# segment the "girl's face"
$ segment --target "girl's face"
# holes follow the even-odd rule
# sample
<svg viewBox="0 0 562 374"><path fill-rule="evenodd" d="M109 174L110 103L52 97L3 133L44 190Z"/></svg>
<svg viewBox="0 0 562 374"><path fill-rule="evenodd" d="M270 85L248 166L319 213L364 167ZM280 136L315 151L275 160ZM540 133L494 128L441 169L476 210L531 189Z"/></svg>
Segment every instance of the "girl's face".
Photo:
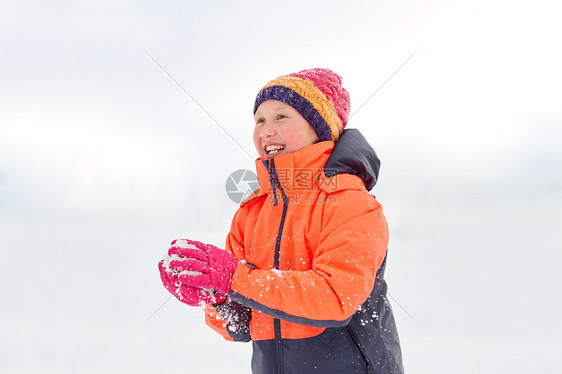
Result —
<svg viewBox="0 0 562 374"><path fill-rule="evenodd" d="M291 106L282 102L275 100L267 100L260 104L254 116L256 126L255 126L253 138L256 149L261 159L271 159L278 155L294 152L302 148L315 143L319 140L317 135L311 126L298 111Z"/></svg>

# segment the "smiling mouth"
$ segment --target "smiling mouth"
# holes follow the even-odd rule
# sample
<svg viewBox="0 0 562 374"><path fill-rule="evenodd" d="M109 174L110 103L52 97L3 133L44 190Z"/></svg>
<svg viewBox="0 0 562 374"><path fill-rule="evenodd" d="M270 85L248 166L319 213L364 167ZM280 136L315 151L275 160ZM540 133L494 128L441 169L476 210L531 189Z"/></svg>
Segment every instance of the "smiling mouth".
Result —
<svg viewBox="0 0 562 374"><path fill-rule="evenodd" d="M286 147L283 145L269 145L265 147L265 151L267 155L274 155L282 151Z"/></svg>

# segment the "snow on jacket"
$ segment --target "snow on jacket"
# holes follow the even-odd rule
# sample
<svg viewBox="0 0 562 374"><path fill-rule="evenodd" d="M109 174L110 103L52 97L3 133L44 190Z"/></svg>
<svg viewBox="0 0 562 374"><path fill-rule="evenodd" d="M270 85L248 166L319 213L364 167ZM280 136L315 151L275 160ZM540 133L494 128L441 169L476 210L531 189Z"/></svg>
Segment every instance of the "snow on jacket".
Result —
<svg viewBox="0 0 562 374"><path fill-rule="evenodd" d="M242 203L234 218L225 247L241 261L233 276L229 301L221 306L206 309L206 322L226 339L237 341L253 341L252 373L300 373L311 371L322 373L403 373L399 340L391 308L386 297L386 284L383 277L388 243L388 227L380 205L368 191L375 185L378 174L379 161L374 151L357 129L346 129L337 143L330 141L320 142L289 154L277 156L271 160L256 160L257 175L261 188Z"/></svg>

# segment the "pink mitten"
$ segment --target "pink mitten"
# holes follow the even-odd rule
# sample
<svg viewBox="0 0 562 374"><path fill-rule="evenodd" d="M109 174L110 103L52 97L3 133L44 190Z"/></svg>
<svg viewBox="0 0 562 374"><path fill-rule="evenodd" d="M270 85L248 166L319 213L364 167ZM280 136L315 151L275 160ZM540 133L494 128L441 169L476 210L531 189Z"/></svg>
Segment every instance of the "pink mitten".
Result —
<svg viewBox="0 0 562 374"><path fill-rule="evenodd" d="M238 260L228 251L218 248L212 245L186 239L174 240L168 253L172 260L170 261L169 268L178 274L178 280L183 285L206 289L213 289L223 294L228 295L230 287L232 276L238 264Z"/></svg>
<svg viewBox="0 0 562 374"><path fill-rule="evenodd" d="M164 286L167 290L179 300L190 306L198 306L202 307L207 305L220 304L227 300L227 296L223 294L218 293L213 290L194 287L187 285L181 283L179 279L181 273L170 269L168 266L171 259L168 257L158 263L161 279Z"/></svg>

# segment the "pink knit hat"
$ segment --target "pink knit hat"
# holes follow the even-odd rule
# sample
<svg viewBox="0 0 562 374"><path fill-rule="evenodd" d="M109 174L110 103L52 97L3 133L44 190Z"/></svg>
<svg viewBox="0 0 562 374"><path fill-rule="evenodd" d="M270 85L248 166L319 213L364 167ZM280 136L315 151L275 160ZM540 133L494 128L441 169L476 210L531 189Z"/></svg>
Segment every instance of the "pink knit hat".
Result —
<svg viewBox="0 0 562 374"><path fill-rule="evenodd" d="M343 87L341 77L330 69L316 68L301 71L279 77L271 81L261 89L257 96L254 107L254 115L261 103L267 100L277 100L292 106L306 119L316 132L320 141L332 140L336 142L347 124L350 108L350 99L348 91Z"/></svg>

